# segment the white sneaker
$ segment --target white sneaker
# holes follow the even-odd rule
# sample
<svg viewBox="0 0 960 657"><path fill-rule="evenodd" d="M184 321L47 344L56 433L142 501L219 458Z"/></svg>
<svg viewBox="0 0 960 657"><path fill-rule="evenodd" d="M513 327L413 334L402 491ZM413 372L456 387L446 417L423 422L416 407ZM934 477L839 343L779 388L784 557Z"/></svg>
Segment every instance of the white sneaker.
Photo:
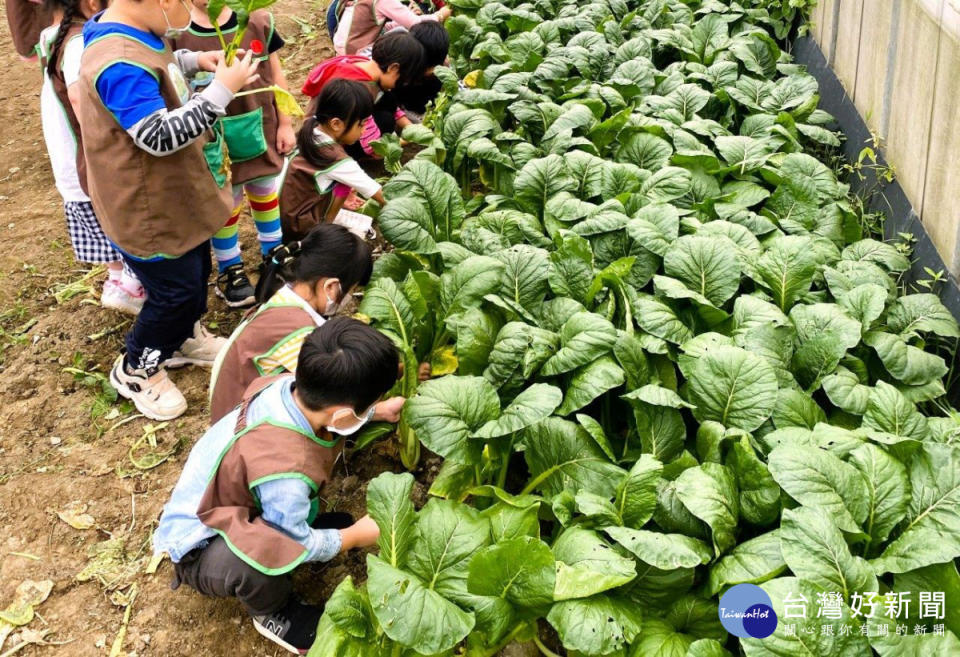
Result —
<svg viewBox="0 0 960 657"><path fill-rule="evenodd" d="M179 349L163 364L167 368L174 369L188 365L195 365L203 367L212 367L218 354L226 346L228 339L210 334L199 321L195 323L192 337L186 339Z"/></svg>
<svg viewBox="0 0 960 657"><path fill-rule="evenodd" d="M135 295L126 290L118 281L107 280L104 284L101 297L101 305L106 308L112 309L135 316L138 315L144 304L146 299L146 292L141 289L140 295Z"/></svg>
<svg viewBox="0 0 960 657"><path fill-rule="evenodd" d="M115 362L110 374L110 382L120 395L132 401L140 413L149 418L158 421L172 420L183 414L187 408L187 403L183 395L161 367L148 371L138 369L129 374L124 364L124 356L120 355Z"/></svg>

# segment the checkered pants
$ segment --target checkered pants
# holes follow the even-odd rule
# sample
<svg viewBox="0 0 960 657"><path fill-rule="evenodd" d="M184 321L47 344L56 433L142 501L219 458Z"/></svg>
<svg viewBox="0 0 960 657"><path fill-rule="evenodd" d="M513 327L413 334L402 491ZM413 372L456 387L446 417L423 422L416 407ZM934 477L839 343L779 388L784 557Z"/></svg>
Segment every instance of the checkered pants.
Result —
<svg viewBox="0 0 960 657"><path fill-rule="evenodd" d="M76 259L81 262L90 263L104 263L120 261L121 257L102 230L91 203L87 202L66 201L64 207L68 231Z"/></svg>

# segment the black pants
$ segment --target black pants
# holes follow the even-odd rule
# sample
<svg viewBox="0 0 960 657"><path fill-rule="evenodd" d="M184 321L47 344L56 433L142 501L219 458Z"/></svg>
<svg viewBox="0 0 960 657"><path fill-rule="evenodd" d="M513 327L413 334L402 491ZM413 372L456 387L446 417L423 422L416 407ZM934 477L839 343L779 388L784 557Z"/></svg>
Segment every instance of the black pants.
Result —
<svg viewBox="0 0 960 657"><path fill-rule="evenodd" d="M269 615L283 608L289 600L293 590L291 574L275 576L266 575L244 562L231 551L222 537L217 536L204 548L194 549L183 557L179 563L174 564L175 578L171 586L174 590L184 583L202 594L214 597L236 597L252 616ZM355 521L351 515L341 512L319 514L311 525L314 529L342 529L350 526Z"/></svg>
<svg viewBox="0 0 960 657"><path fill-rule="evenodd" d="M139 261L125 256L125 261L138 277L147 294L147 299L126 339L128 365L135 368L146 368L169 358L193 332L193 326L207 310L207 284L212 268L209 241L203 243L177 258L148 262Z"/></svg>
<svg viewBox="0 0 960 657"><path fill-rule="evenodd" d="M179 563L174 564L176 576L171 588L176 589L182 582L204 595L215 597L235 597L242 603L250 615L255 616L272 614L285 606L292 592L292 581L289 575L272 576L266 575L245 563L231 551L222 537L217 536L204 548L193 550L183 557Z"/></svg>

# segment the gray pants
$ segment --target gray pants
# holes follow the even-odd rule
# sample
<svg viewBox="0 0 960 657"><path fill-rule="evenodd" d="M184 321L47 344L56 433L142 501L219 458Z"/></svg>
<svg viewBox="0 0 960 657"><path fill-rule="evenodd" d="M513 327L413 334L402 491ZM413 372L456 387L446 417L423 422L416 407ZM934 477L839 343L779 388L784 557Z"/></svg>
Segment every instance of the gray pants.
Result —
<svg viewBox="0 0 960 657"><path fill-rule="evenodd" d="M180 563L174 564L175 578L170 587L175 590L182 582L203 594L215 597L236 597L252 616L269 615L281 609L288 601L292 592L292 581L289 575L272 576L266 575L245 563L231 551L222 537L217 536L204 548L192 550L181 559Z"/></svg>

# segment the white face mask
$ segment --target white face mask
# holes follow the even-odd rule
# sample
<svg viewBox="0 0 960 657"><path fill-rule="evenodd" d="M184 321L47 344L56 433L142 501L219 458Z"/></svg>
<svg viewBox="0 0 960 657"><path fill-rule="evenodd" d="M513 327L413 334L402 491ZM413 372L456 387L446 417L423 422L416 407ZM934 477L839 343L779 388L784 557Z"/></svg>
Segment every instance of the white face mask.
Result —
<svg viewBox="0 0 960 657"><path fill-rule="evenodd" d="M345 409L336 412L331 419L331 424L324 426L326 430L332 433L345 436L350 435L360 430L366 424L371 421L375 413L376 407L375 403L362 416L357 416L353 410ZM339 428L333 425L339 418L346 417L352 416L357 420L353 425L343 428Z"/></svg>
<svg viewBox="0 0 960 657"><path fill-rule="evenodd" d="M181 5L187 10L188 17L186 25L179 28L173 27L170 23L165 11L161 8L165 20L167 24L167 27L163 36L168 39L176 39L182 36L189 28L191 24L191 20L189 16L190 11L184 0L180 0Z"/></svg>
<svg viewBox="0 0 960 657"><path fill-rule="evenodd" d="M339 301L335 301L328 299L325 309L322 315L326 317L334 316L339 310L341 308L349 303L352 298L352 294L348 292L347 294L343 295ZM338 287L341 285L338 281Z"/></svg>

